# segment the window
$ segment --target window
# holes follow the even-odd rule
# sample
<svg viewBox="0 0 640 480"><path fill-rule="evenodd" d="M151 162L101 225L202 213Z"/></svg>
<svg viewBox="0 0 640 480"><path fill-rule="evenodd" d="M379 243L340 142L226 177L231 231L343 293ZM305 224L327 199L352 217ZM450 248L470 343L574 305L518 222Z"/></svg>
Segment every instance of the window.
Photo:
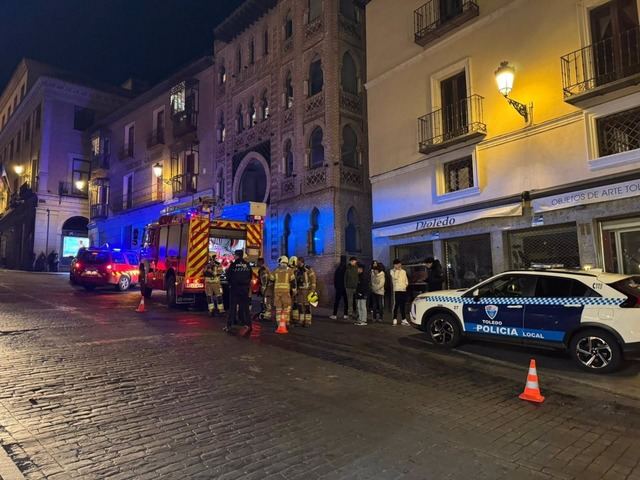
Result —
<svg viewBox="0 0 640 480"><path fill-rule="evenodd" d="M347 125L343 128L342 135L341 158L344 165L351 167L357 167L359 162L358 163L357 141L357 137L352 127Z"/></svg>
<svg viewBox="0 0 640 480"><path fill-rule="evenodd" d="M308 17L309 23L321 17L322 11L322 0L308 0L308 13L309 11Z"/></svg>
<svg viewBox="0 0 640 480"><path fill-rule="evenodd" d="M23 84L21 87L20 99L23 100L26 93L26 84Z"/></svg>
<svg viewBox="0 0 640 480"><path fill-rule="evenodd" d="M289 10L286 15L285 18L284 29L285 39L287 40L293 37L293 20L291 10Z"/></svg>
<svg viewBox="0 0 640 480"><path fill-rule="evenodd" d="M293 87L292 76L291 71L288 71L285 80L285 95L286 99L285 106L287 110L293 106L294 98L294 92Z"/></svg>
<svg viewBox="0 0 640 480"><path fill-rule="evenodd" d="M357 20L356 9L353 0L340 0L340 13L345 17L353 21Z"/></svg>
<svg viewBox="0 0 640 480"><path fill-rule="evenodd" d="M85 195L89 179L90 169L90 161L82 159L73 159L72 168L72 190L73 194L78 195ZM78 181L84 182L83 185L84 185L82 189L78 189L76 185Z"/></svg>
<svg viewBox="0 0 640 480"><path fill-rule="evenodd" d="M226 83L226 70L224 65L223 64L219 66L218 77L218 84L222 86Z"/></svg>
<svg viewBox="0 0 640 480"><path fill-rule="evenodd" d="M238 105L236 113L236 129L238 133L242 132L244 129L244 122L242 105Z"/></svg>
<svg viewBox="0 0 640 480"><path fill-rule="evenodd" d="M34 128L39 131L41 124L41 105L38 105L38 106L35 111L34 120Z"/></svg>
<svg viewBox="0 0 640 480"><path fill-rule="evenodd" d="M263 55L266 56L269 54L269 34L268 29L265 29L263 35Z"/></svg>
<svg viewBox="0 0 640 480"><path fill-rule="evenodd" d="M220 111L218 119L217 137L218 143L221 143L225 141L226 137L226 128L225 124L224 111Z"/></svg>
<svg viewBox="0 0 640 480"><path fill-rule="evenodd" d="M605 156L628 151L640 148L640 106L629 110L596 119L596 127L598 140L599 156Z"/></svg>
<svg viewBox="0 0 640 480"><path fill-rule="evenodd" d="M257 113L253 97L251 97L249 101L248 109L249 123L249 128L253 127L257 122Z"/></svg>
<svg viewBox="0 0 640 480"><path fill-rule="evenodd" d="M242 66L242 52L240 48L238 48L236 54L236 73L239 74L241 70Z"/></svg>
<svg viewBox="0 0 640 480"><path fill-rule="evenodd" d="M466 100L467 95L466 80L466 73L463 71L455 75L444 80L440 83L441 93L442 129L444 141L458 137L467 133L468 127L467 105Z"/></svg>
<svg viewBox="0 0 640 480"><path fill-rule="evenodd" d="M262 94L260 104L260 117L263 121L269 118L269 107L268 92L265 90Z"/></svg>
<svg viewBox="0 0 640 480"><path fill-rule="evenodd" d="M294 170L294 158L292 150L292 145L291 140L286 140L284 148L284 167L286 177L292 177Z"/></svg>
<svg viewBox="0 0 640 480"><path fill-rule="evenodd" d="M320 248L319 227L319 217L320 213L318 209L314 208L311 213L310 218L310 227L308 233L308 253L313 255L317 255L322 253Z"/></svg>
<svg viewBox="0 0 640 480"><path fill-rule="evenodd" d="M94 122L95 117L95 113L92 109L75 106L74 109L74 130L84 131L88 129Z"/></svg>
<svg viewBox="0 0 640 480"><path fill-rule="evenodd" d="M533 275L503 275L487 283L479 288L479 296L482 298L496 298L501 297L516 298L533 297L536 293L536 277Z"/></svg>
<svg viewBox="0 0 640 480"><path fill-rule="evenodd" d="M285 217L283 224L283 234L281 238L281 255L289 256L293 251L293 249L290 249L291 229L291 217L288 213Z"/></svg>
<svg viewBox="0 0 640 480"><path fill-rule="evenodd" d="M445 193L449 193L473 187L474 185L473 162L471 156L458 160L448 162L443 165L443 170L445 186Z"/></svg>
<svg viewBox="0 0 640 480"><path fill-rule="evenodd" d="M352 56L347 52L343 56L341 72L341 85L343 91L352 94L357 95L359 90L356 66Z"/></svg>
<svg viewBox="0 0 640 480"><path fill-rule="evenodd" d="M27 118L24 125L24 141L26 142L30 140L30 130L31 123L29 118Z"/></svg>
<svg viewBox="0 0 640 480"><path fill-rule="evenodd" d="M313 96L321 92L323 88L323 76L322 63L320 58L317 58L311 62L309 70L309 96Z"/></svg>
<svg viewBox="0 0 640 480"><path fill-rule="evenodd" d="M130 173L123 177L123 209L131 209L133 205L133 178L134 174Z"/></svg>
<svg viewBox="0 0 640 480"><path fill-rule="evenodd" d="M310 138L310 157L309 168L317 168L323 166L324 162L323 132L320 127L316 127L312 132Z"/></svg>
<svg viewBox="0 0 640 480"><path fill-rule="evenodd" d="M552 298L590 297L600 297L600 295L583 283L574 279L551 276L540 276L538 279L535 297Z"/></svg>
<svg viewBox="0 0 640 480"><path fill-rule="evenodd" d="M154 129L156 134L156 138L159 144L164 142L164 109L160 109L155 112L154 117Z"/></svg>
<svg viewBox="0 0 640 480"><path fill-rule="evenodd" d="M347 221L347 225L345 229L345 248L348 253L356 253L360 251L360 225L357 212L353 206L348 210L346 219Z"/></svg>
<svg viewBox="0 0 640 480"><path fill-rule="evenodd" d="M125 147L124 147L126 154L130 157L134 156L135 132L135 124L131 124L125 127L125 137L124 141Z"/></svg>
<svg viewBox="0 0 640 480"><path fill-rule="evenodd" d="M491 236L488 234L481 234L448 239L444 241L444 260L446 279L446 287L450 289L463 288L467 288L489 278L493 275L492 255L491 246Z"/></svg>
<svg viewBox="0 0 640 480"><path fill-rule="evenodd" d="M249 47L248 54L249 64L252 65L255 63L255 39L251 38L249 43Z"/></svg>

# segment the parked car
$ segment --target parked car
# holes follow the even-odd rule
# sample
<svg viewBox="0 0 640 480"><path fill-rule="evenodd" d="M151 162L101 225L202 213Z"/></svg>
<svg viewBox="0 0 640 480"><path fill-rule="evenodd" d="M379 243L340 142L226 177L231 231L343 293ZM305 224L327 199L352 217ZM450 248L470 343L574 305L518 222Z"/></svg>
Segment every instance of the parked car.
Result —
<svg viewBox="0 0 640 480"><path fill-rule="evenodd" d="M98 287L112 286L119 291L125 291L139 282L139 258L136 252L117 249L96 248L80 249L72 263L70 271L70 284L80 286L88 290L92 290Z"/></svg>
<svg viewBox="0 0 640 480"><path fill-rule="evenodd" d="M411 321L414 327L424 330L435 345L450 348L457 346L464 337L481 337L530 345L541 345L568 350L577 364L584 370L603 373L617 370L625 356L631 356L640 352L640 276L624 275L582 271L541 269L537 270L511 271L499 274L468 289L425 293L415 298L411 310Z"/></svg>

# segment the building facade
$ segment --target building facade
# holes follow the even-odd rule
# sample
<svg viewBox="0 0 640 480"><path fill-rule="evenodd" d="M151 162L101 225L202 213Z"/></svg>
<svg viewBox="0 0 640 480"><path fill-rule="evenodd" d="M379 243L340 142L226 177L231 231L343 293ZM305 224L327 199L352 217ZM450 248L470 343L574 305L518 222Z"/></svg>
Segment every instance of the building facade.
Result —
<svg viewBox="0 0 640 480"><path fill-rule="evenodd" d="M212 57L203 57L135 98L94 125L90 139L91 145L92 173L89 191L90 201L90 215L89 234L92 245L105 245L135 250L141 246L146 225L159 219L162 210L195 205L203 197L214 197L213 185L214 181L213 159L214 153L213 85L214 73Z"/></svg>
<svg viewBox="0 0 640 480"><path fill-rule="evenodd" d="M123 104L127 98L127 91L102 85L26 58L19 64L0 98L0 157L2 180L0 187L0 262L10 268L32 269L36 254L58 252L63 269L80 246L87 243L87 227L89 212L87 193L90 160L85 131L94 120Z"/></svg>
<svg viewBox="0 0 640 480"><path fill-rule="evenodd" d="M316 270L320 279L320 297L326 302L330 296L333 271L341 255L353 255L366 259L371 258L369 229L371 224L367 145L366 103L362 81L366 67L364 11L362 5L351 0L248 0L216 28L214 51L215 63L216 191L221 202L227 204L248 201L266 202L268 206L265 249L266 260L273 265L280 255L304 257Z"/></svg>
<svg viewBox="0 0 640 480"><path fill-rule="evenodd" d="M423 258L432 255L444 261L448 288L466 287L500 271L540 264L561 264L567 267L596 266L612 272L640 273L640 55L639 6L637 0L494 0L417 0L413 1L374 0L367 5L367 85L373 213L373 256L387 261L397 256L410 266L411 280L419 290L424 279Z"/></svg>

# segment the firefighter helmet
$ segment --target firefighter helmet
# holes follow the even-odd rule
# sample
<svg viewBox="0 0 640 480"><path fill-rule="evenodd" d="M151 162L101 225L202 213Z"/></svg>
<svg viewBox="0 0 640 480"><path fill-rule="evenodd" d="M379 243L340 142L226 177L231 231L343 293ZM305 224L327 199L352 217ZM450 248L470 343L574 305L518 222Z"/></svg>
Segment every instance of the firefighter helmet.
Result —
<svg viewBox="0 0 640 480"><path fill-rule="evenodd" d="M317 307L319 299L318 293L314 291L313 291L308 294L307 299L309 303L310 304L315 307Z"/></svg>
<svg viewBox="0 0 640 480"><path fill-rule="evenodd" d="M298 262L296 261L298 260L296 256L291 256L289 259L289 266L293 268L296 267Z"/></svg>
<svg viewBox="0 0 640 480"><path fill-rule="evenodd" d="M288 257L283 255L279 257L278 262L280 264L288 264L289 262L289 261Z"/></svg>

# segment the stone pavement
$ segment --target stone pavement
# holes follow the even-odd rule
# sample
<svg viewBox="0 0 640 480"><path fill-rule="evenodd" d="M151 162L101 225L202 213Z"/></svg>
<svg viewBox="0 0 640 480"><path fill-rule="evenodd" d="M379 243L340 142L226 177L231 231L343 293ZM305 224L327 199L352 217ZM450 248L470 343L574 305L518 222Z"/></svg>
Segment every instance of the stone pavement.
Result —
<svg viewBox="0 0 640 480"><path fill-rule="evenodd" d="M222 323L199 312L167 311L156 294L144 314L133 313L138 298L135 294L93 293L70 289L63 277L0 272L0 443L27 479L335 479L640 479L640 410L634 402L624 402L591 388L576 387L574 395L549 386L544 392L549 399L540 407L517 400L526 372L518 380L484 367L474 359L435 352L419 344L414 330L384 326L356 327L326 320L286 336L274 336L271 325L259 325L249 340L222 334Z"/></svg>

